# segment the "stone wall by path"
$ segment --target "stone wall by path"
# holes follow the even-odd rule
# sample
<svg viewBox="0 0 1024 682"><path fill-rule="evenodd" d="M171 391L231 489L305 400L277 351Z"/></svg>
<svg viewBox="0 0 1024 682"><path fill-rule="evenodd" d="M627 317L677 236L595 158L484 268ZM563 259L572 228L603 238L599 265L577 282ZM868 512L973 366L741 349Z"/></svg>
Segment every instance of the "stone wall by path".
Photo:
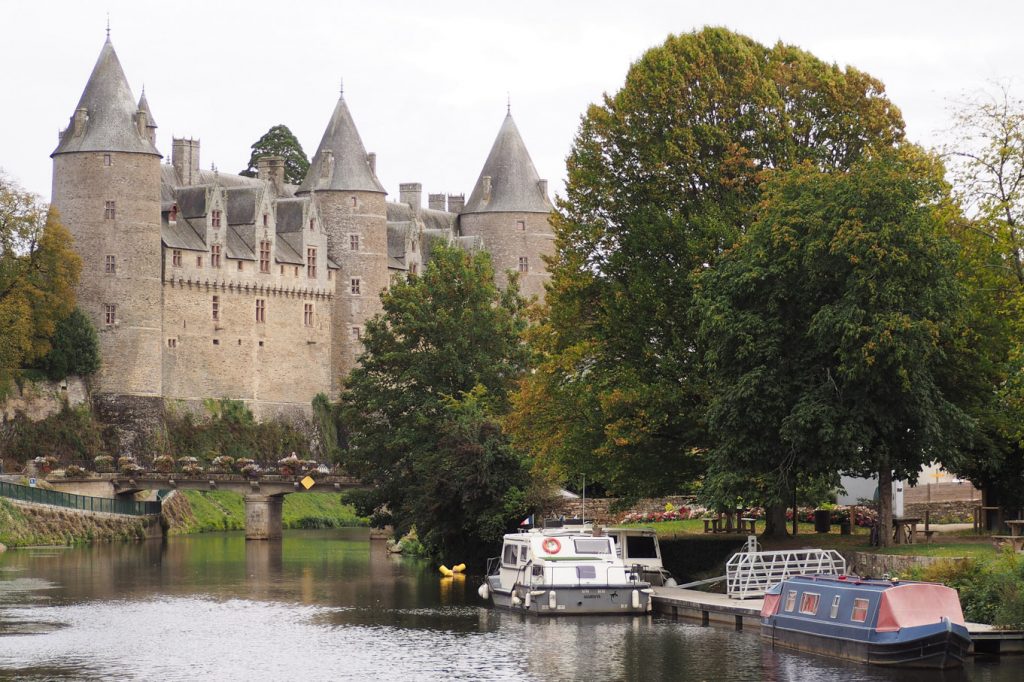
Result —
<svg viewBox="0 0 1024 682"><path fill-rule="evenodd" d="M980 499L976 501L956 501L904 504L904 515L908 517L917 517L923 520L925 516L925 511L929 511L930 524L943 523L969 523L973 521L974 510L981 504Z"/></svg>
<svg viewBox="0 0 1024 682"><path fill-rule="evenodd" d="M924 568L937 563L962 560L961 558L953 557L937 557L894 555L887 555L863 552L844 552L843 556L847 559L847 569L848 573L879 578L885 575L904 575L911 569L916 567Z"/></svg>
<svg viewBox="0 0 1024 682"><path fill-rule="evenodd" d="M586 498L584 515L584 502L582 498L564 500L551 515L564 515L568 517L582 517L603 524L617 523L625 516L630 513L650 513L663 512L668 502L676 509L693 506L696 502L692 496L670 496L659 498L647 498L639 500L636 504L628 508L620 510L613 509L619 498Z"/></svg>
<svg viewBox="0 0 1024 682"><path fill-rule="evenodd" d="M65 401L72 407L84 403L88 398L85 382L80 377L70 377L63 381L26 381L19 385L12 385L10 392L0 403L0 423L12 420L19 414L23 414L29 421L38 422L61 411Z"/></svg>

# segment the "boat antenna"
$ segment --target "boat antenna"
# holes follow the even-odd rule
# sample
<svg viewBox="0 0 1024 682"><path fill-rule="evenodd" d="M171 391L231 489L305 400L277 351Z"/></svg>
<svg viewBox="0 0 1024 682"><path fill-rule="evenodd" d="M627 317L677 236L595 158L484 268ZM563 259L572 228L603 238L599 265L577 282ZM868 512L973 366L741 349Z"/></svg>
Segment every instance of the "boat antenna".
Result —
<svg viewBox="0 0 1024 682"><path fill-rule="evenodd" d="M585 523L585 514L586 492L586 478L584 473L583 477L582 498L582 509L581 514L582 518L581 520L584 525Z"/></svg>

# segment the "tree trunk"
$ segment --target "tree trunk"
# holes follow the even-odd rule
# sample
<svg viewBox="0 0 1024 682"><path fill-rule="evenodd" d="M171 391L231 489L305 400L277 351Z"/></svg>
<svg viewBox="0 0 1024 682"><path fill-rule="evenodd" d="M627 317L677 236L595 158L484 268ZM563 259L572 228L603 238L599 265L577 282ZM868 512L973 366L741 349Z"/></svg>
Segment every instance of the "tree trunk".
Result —
<svg viewBox="0 0 1024 682"><path fill-rule="evenodd" d="M786 525L786 505L782 503L767 505L765 509L766 527L764 534L765 537L783 537L787 536Z"/></svg>
<svg viewBox="0 0 1024 682"><path fill-rule="evenodd" d="M893 545L892 482L892 473L887 464L880 469L878 489L879 493L878 513L879 533L879 546L884 547L889 547Z"/></svg>

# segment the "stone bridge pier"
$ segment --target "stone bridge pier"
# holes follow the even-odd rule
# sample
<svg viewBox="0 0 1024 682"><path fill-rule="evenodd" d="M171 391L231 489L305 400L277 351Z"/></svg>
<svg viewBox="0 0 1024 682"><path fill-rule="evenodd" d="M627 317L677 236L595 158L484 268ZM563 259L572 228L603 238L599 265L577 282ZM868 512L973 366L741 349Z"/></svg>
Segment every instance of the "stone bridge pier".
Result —
<svg viewBox="0 0 1024 682"><path fill-rule="evenodd" d="M246 540L274 540L281 539L283 530L282 518L283 494L274 495L255 493L244 494L245 516L245 534Z"/></svg>

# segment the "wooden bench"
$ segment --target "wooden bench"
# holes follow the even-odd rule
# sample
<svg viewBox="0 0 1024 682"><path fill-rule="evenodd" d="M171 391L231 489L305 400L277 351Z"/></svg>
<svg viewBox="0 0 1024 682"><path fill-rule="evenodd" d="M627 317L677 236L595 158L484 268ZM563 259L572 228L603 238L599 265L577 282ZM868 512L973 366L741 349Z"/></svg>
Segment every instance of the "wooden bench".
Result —
<svg viewBox="0 0 1024 682"><path fill-rule="evenodd" d="M933 535L934 535L938 532L936 530L927 530L921 531L925 538L925 544L929 544Z"/></svg>
<svg viewBox="0 0 1024 682"><path fill-rule="evenodd" d="M706 519L703 519L704 527L704 533L719 533L724 532L723 521L721 518Z"/></svg>

